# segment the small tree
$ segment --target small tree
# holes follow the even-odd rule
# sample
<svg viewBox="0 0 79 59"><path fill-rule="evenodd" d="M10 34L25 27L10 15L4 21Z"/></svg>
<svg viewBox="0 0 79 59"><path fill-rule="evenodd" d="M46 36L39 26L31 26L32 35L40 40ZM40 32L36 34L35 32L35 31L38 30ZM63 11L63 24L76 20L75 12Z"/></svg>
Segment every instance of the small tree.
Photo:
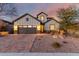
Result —
<svg viewBox="0 0 79 59"><path fill-rule="evenodd" d="M74 20L78 18L79 14L78 16L78 10L77 9L72 7L69 7L65 9L63 8L59 9L57 12L58 17L63 20L60 22L60 29L62 29L66 31L66 33L68 29L73 29L74 30L78 29L77 24L74 23Z"/></svg>
<svg viewBox="0 0 79 59"><path fill-rule="evenodd" d="M0 3L0 15L4 15L13 16L17 16L17 10L15 6L13 5L15 4L5 3Z"/></svg>
<svg viewBox="0 0 79 59"><path fill-rule="evenodd" d="M6 23L1 20L0 21L0 31L6 31Z"/></svg>

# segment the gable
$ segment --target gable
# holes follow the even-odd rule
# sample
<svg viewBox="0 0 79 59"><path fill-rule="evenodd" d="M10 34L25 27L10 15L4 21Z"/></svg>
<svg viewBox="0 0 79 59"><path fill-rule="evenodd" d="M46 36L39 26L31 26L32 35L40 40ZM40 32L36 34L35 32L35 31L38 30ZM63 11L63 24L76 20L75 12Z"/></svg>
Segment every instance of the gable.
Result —
<svg viewBox="0 0 79 59"><path fill-rule="evenodd" d="M1 19L0 20L0 24L2 22L8 24L13 24L11 22Z"/></svg>
<svg viewBox="0 0 79 59"><path fill-rule="evenodd" d="M47 21L47 17L48 15L46 13L42 12L38 14L37 13L37 18L42 22L43 22Z"/></svg>
<svg viewBox="0 0 79 59"><path fill-rule="evenodd" d="M58 30L60 25L60 23L54 19L50 18L49 17L47 22L45 22L45 26L46 30L50 30L50 25L54 25L55 26L55 30Z"/></svg>
<svg viewBox="0 0 79 59"><path fill-rule="evenodd" d="M58 22L52 19L48 22L50 24L60 24ZM47 24L47 23L46 23L46 24Z"/></svg>
<svg viewBox="0 0 79 59"><path fill-rule="evenodd" d="M36 25L40 23L39 20L28 14L26 15L22 17L21 17L14 22L14 25Z"/></svg>
<svg viewBox="0 0 79 59"><path fill-rule="evenodd" d="M38 16L42 14L42 15L49 16L45 13L43 12L39 12L41 13L37 14L37 19L38 17Z"/></svg>

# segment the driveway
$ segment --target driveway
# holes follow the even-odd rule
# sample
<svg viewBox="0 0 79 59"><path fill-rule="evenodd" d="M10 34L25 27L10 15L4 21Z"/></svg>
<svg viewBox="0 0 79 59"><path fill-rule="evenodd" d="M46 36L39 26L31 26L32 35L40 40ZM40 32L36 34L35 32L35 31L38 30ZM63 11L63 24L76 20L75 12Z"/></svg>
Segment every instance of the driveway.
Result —
<svg viewBox="0 0 79 59"><path fill-rule="evenodd" d="M18 34L20 35L16 34L11 34L9 35L4 37L0 37L0 52L29 52L30 48L31 49L33 42L35 39L34 40L35 36L34 34Z"/></svg>
<svg viewBox="0 0 79 59"><path fill-rule="evenodd" d="M0 52L16 52L20 53L33 52L49 52L53 53L56 52L54 53L61 52L72 53L79 52L79 38L68 37L70 36L63 38L54 38L53 35L47 34L11 34L9 35L4 37L0 37ZM62 46L58 48L56 48L53 46L51 45L55 43L56 43L56 42L60 44Z"/></svg>

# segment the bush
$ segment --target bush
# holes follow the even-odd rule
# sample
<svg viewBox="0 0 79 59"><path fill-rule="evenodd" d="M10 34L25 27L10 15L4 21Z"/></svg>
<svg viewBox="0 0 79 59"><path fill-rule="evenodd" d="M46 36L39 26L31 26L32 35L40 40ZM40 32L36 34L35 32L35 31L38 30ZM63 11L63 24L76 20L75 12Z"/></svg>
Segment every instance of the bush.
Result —
<svg viewBox="0 0 79 59"><path fill-rule="evenodd" d="M67 44L69 42L63 41L63 43Z"/></svg>
<svg viewBox="0 0 79 59"><path fill-rule="evenodd" d="M72 37L79 38L79 35L75 34L71 36L74 36Z"/></svg>
<svg viewBox="0 0 79 59"><path fill-rule="evenodd" d="M56 42L52 44L52 47L57 48L61 48L62 45L60 43Z"/></svg>
<svg viewBox="0 0 79 59"><path fill-rule="evenodd" d="M45 30L44 32L49 34L50 32L51 31L47 31Z"/></svg>
<svg viewBox="0 0 79 59"><path fill-rule="evenodd" d="M37 40L42 40L40 38Z"/></svg>
<svg viewBox="0 0 79 59"><path fill-rule="evenodd" d="M8 32L0 32L0 37L7 36L8 34Z"/></svg>
<svg viewBox="0 0 79 59"><path fill-rule="evenodd" d="M58 31L53 30L52 32L51 30L51 35L58 34Z"/></svg>

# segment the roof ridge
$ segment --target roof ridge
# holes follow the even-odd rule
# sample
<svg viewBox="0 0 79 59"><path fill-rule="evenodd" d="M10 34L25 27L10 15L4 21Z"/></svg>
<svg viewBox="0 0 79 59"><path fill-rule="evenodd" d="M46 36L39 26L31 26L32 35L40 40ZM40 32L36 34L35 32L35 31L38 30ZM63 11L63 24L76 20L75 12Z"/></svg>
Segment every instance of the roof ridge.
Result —
<svg viewBox="0 0 79 59"><path fill-rule="evenodd" d="M27 15L31 16L32 17L38 21L41 21L37 19L39 18L37 18L28 13L26 13L20 16L11 22L13 23L23 17Z"/></svg>
<svg viewBox="0 0 79 59"><path fill-rule="evenodd" d="M10 24L11 24L13 23L6 20L0 19L2 21L6 22Z"/></svg>
<svg viewBox="0 0 79 59"><path fill-rule="evenodd" d="M59 23L61 23L53 18L55 17L48 17L48 19L51 19Z"/></svg>
<svg viewBox="0 0 79 59"><path fill-rule="evenodd" d="M38 17L41 13L42 13L46 15L47 16L48 16L45 12L41 12L37 14L37 19Z"/></svg>

